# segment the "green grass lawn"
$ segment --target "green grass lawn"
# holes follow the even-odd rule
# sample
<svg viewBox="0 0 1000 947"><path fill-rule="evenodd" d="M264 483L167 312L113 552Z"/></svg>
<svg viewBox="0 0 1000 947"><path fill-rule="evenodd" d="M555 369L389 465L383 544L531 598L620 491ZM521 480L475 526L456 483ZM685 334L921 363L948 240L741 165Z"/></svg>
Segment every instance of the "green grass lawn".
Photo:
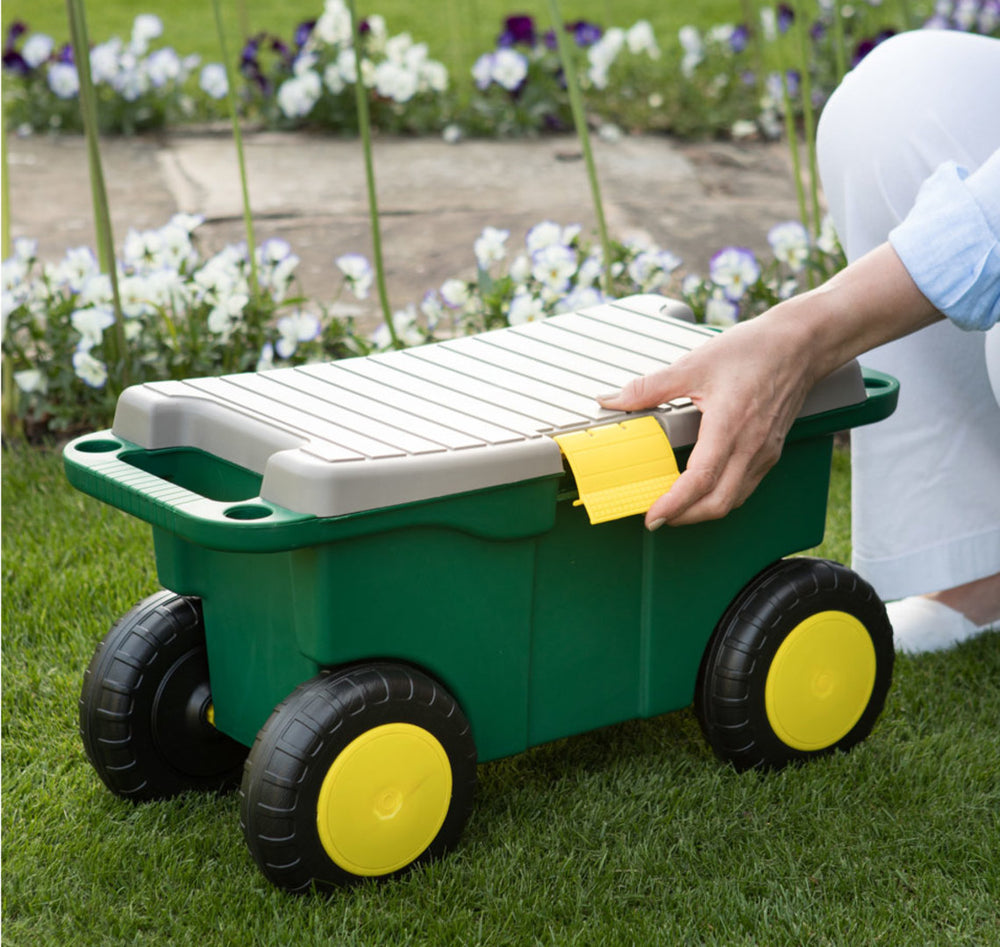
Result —
<svg viewBox="0 0 1000 947"><path fill-rule="evenodd" d="M508 0L448 0L422 4L401 0L381 0L377 3L357 2L358 16L378 13L385 17L390 34L409 31L415 40L427 42L432 56L455 68L467 69L478 55L492 48L505 16L521 12L534 14L540 26L550 23L547 0L512 2ZM96 43L116 35L127 39L136 13L155 13L165 22L162 41L183 54L197 52L208 61L219 59L212 5L204 0L179 0L170 4L157 0L136 4L135 0L101 0L86 7L90 37ZM576 0L559 4L564 20L588 19L604 26L629 26L640 18L649 19L662 46L675 46L678 28L692 22L703 27L742 19L741 0L702 0L696 5L639 2L613 3L608 0ZM222 3L231 45L261 30L289 39L297 23L319 17L324 0L286 0L280 4L263 0L228 1ZM36 4L26 0L8 0L3 6L4 27L20 18L33 29L50 34L59 42L68 39L65 3Z"/></svg>
<svg viewBox="0 0 1000 947"><path fill-rule="evenodd" d="M97 641L118 616L157 585L146 526L71 489L53 451L15 450L3 454L3 943L12 947L135 945L556 945L853 945L1000 944L1000 635L988 635L950 653L900 660L886 709L872 736L852 753L770 775L738 774L713 759L689 710L602 730L480 767L481 790L461 843L449 858L388 884L365 886L328 897L284 895L264 881L243 845L236 797L189 796L137 807L110 796L86 761L75 727L81 676ZM827 540L819 554L843 558L849 549L847 457L837 453Z"/></svg>

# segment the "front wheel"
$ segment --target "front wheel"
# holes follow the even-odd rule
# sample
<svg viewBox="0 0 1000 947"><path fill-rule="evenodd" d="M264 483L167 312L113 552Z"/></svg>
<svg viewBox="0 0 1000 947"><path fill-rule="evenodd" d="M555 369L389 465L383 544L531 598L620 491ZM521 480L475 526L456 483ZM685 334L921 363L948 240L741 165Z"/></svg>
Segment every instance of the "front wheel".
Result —
<svg viewBox="0 0 1000 947"><path fill-rule="evenodd" d="M716 629L702 664L694 705L705 735L717 755L740 769L776 767L854 746L869 734L883 706L891 681L894 657L892 630L883 605L872 587L849 568L825 560L802 557L778 561L752 580L730 605Z"/></svg>
<svg viewBox="0 0 1000 947"><path fill-rule="evenodd" d="M469 724L455 700L437 683L412 667L374 663L315 678L298 688L272 715L259 734L246 763L242 787L241 821L250 852L269 881L290 891L346 885L367 878L386 878L445 852L456 843L471 809L476 782L476 751Z"/></svg>

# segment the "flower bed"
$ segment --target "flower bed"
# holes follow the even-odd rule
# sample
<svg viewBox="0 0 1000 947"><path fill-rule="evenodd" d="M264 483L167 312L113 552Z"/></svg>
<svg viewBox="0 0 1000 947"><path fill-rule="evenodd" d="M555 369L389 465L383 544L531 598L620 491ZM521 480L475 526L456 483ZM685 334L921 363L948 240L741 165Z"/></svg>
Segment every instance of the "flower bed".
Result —
<svg viewBox="0 0 1000 947"><path fill-rule="evenodd" d="M126 353L114 361L114 308L110 282L87 247L74 249L55 265L38 262L33 240L16 240L14 256L2 263L2 333L8 434L18 426L32 434L102 426L109 423L121 384L271 368L368 353L392 346L387 325L363 336L352 321L331 315L332 301L324 305L294 295L297 256L285 240L267 240L256 252L258 286L254 292L246 246L232 245L211 256L202 256L197 244L198 217L177 215L161 229L129 232L116 265ZM392 316L397 337L404 346L531 321L632 293L661 292L686 299L698 320L722 325L753 316L780 299L836 270L843 262L828 225L819 241L811 242L801 224L790 221L770 231L771 260L759 260L746 248L726 247L713 256L707 277L683 272L681 259L659 246L615 242L609 271L596 247L584 238L579 227L544 221L531 228L519 248L510 247L510 232L487 226L471 248L476 267L470 276L455 276ZM348 253L336 261L344 277L343 287L357 301L369 300L374 274L365 256Z"/></svg>
<svg viewBox="0 0 1000 947"><path fill-rule="evenodd" d="M843 71L887 36L904 27L897 6L866 0L853 6L820 3L816 17L802 24L809 48L800 50L793 35L794 15L787 5L760 7L760 22L724 23L704 31L688 25L664 48L645 20L626 27L580 21L568 24L590 113L597 123L627 131L666 131L681 135L779 135L784 99L781 76L788 77L794 108L805 63L812 97L820 103ZM392 35L383 17L374 14L360 23L363 47L362 80L370 90L374 125L384 132L443 133L450 137L536 134L570 127L568 98L552 35L526 16L511 16L503 24L495 47L478 57L470 75L452 76L427 46L404 33ZM238 98L244 118L274 128L311 127L352 134L357 128L353 96L357 67L345 0L327 0L316 20L299 24L285 37L259 33L247 39L240 53ZM92 48L91 59L103 131L127 133L225 116L226 69L161 45L162 25L155 15L138 15L128 41L112 38ZM8 30L3 55L5 110L9 127L23 131L80 129L76 99L79 83L71 48L15 22ZM997 34L1000 29L1000 0L926 0L913 4L918 25Z"/></svg>

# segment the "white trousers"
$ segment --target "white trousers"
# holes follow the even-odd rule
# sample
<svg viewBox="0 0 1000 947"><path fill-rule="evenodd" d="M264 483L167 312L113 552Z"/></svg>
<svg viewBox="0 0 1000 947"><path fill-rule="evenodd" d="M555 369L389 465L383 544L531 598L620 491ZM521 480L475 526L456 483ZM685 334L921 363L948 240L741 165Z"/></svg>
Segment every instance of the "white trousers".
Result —
<svg viewBox="0 0 1000 947"><path fill-rule="evenodd" d="M861 361L896 376L901 382L899 408L886 422L852 431L852 540L855 569L870 581L884 600L944 590L1000 571L1000 325L986 333L964 331L946 321L869 352ZM850 73L826 105L820 121L817 142L821 178L834 224L850 261L881 244L912 206L919 186L942 162L951 159L973 171L1000 146L1000 40L953 32L923 31L899 35L879 46Z"/></svg>

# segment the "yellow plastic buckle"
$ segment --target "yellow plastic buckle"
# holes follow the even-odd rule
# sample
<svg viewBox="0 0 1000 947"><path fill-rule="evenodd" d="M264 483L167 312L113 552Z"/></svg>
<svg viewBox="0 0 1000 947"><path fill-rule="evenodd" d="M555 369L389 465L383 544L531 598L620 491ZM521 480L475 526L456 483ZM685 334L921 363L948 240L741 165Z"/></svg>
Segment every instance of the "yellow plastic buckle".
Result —
<svg viewBox="0 0 1000 947"><path fill-rule="evenodd" d="M656 499L668 490L680 475L672 448L662 427L655 417L646 416L617 423L559 435L554 438L568 461L576 480L579 496L574 505L585 505L591 525L635 514L645 513Z"/></svg>

